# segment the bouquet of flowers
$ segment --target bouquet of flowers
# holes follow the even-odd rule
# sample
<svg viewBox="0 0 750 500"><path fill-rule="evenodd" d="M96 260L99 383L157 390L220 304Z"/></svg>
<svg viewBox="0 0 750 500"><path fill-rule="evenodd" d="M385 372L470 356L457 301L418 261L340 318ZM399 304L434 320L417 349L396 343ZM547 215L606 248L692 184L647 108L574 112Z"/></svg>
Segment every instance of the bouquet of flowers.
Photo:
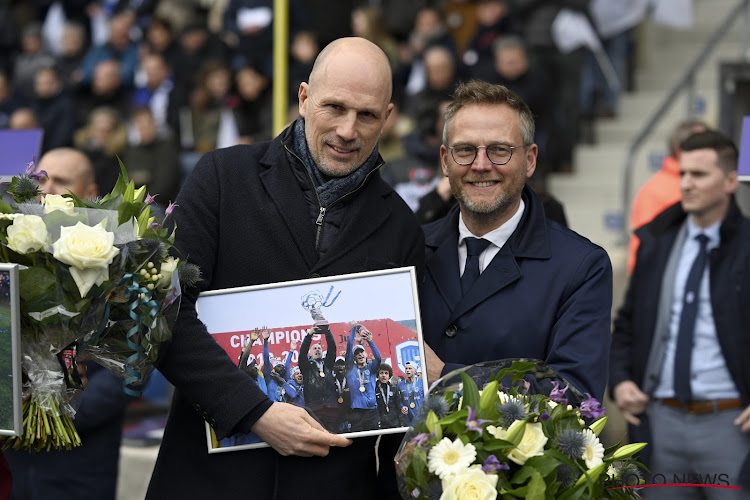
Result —
<svg viewBox="0 0 750 500"><path fill-rule="evenodd" d="M122 164L120 177L113 191L98 199L82 200L72 194L58 195L41 195L37 182L44 172L36 174L33 160L27 167L26 174L14 177L2 190L8 203L0 201L0 262L19 264L20 323L23 379L23 435L16 437L3 437L2 449L69 449L81 443L71 419L76 413L71 401L83 389L75 361L93 360L124 377L123 390L130 395L138 395L145 376L157 358L160 344L171 337L171 327L178 311L181 294L180 280L188 287L200 279L200 271L195 267L169 254L176 235L150 214L154 197L146 195L146 187L136 189ZM171 203L165 212L168 218L175 206Z"/></svg>
<svg viewBox="0 0 750 500"><path fill-rule="evenodd" d="M525 499L638 498L637 492L619 479L629 477L627 484L636 486L641 483L641 471L644 467L631 457L647 446L644 442L604 448L598 437L608 420L598 401L588 395L584 396L557 376L550 367L537 360L520 359L481 363L450 373L438 381L423 404L420 417L404 439L396 459L400 493L404 499Z"/></svg>

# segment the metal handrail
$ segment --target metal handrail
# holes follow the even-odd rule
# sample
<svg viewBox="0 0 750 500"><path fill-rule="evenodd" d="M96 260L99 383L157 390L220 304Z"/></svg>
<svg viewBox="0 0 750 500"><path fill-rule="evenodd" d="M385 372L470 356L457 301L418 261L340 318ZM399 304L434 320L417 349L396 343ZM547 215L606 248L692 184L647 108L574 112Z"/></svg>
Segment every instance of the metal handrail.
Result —
<svg viewBox="0 0 750 500"><path fill-rule="evenodd" d="M682 90L687 90L690 98L693 93L696 73L700 69L716 47L722 40L739 17L743 10L750 6L750 0L741 0L711 36L701 51L659 106L654 110L645 125L632 141L628 149L623 171L623 197L622 201L623 211L623 245L628 241L630 231L629 224L633 171L633 167L636 154L645 140L651 133L655 127L664 117ZM689 111L692 104L692 99L688 99Z"/></svg>

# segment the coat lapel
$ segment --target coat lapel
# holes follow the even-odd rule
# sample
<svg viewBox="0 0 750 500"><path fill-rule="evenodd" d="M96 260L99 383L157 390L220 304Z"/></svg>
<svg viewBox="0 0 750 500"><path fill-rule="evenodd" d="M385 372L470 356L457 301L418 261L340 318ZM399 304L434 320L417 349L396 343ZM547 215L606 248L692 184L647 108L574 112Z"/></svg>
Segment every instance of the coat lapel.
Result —
<svg viewBox="0 0 750 500"><path fill-rule="evenodd" d="M440 229L426 237L426 243L428 247L435 246L437 247L426 263L427 270L440 294L450 310L452 311L461 298L461 288L459 272L457 247L458 235L458 210L456 206L442 221Z"/></svg>
<svg viewBox="0 0 750 500"><path fill-rule="evenodd" d="M315 230L308 217L299 215L311 213L304 194L288 160L283 144L279 141L275 141L261 161L263 169L260 176L261 181L269 197L274 204L289 232L290 240L294 242L309 269L312 267L319 258L315 247Z"/></svg>

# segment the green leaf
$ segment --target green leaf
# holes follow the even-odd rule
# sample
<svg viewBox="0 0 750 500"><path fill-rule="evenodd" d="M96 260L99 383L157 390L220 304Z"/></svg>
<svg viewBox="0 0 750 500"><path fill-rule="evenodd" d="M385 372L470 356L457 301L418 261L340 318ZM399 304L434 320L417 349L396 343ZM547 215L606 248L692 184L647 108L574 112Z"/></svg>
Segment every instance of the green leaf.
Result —
<svg viewBox="0 0 750 500"><path fill-rule="evenodd" d="M427 454L425 450L421 446L416 448L412 456L412 460L410 468L413 471L415 480L421 484L425 483L426 479L424 475L427 470Z"/></svg>
<svg viewBox="0 0 750 500"><path fill-rule="evenodd" d="M500 384L496 380L489 383L483 390L480 397L480 401L479 405L480 411L485 411L493 407L495 403L499 401L498 392L498 386Z"/></svg>
<svg viewBox="0 0 750 500"><path fill-rule="evenodd" d="M590 482L592 483L596 481L601 474L605 471L607 464L603 463L596 466L583 473L576 483L576 486Z"/></svg>
<svg viewBox="0 0 750 500"><path fill-rule="evenodd" d="M137 218L143 204L138 202L130 202L124 201L118 208L118 225L124 224L134 218Z"/></svg>
<svg viewBox="0 0 750 500"><path fill-rule="evenodd" d="M516 445L508 441L504 440L496 440L493 440L485 443L484 446L485 451L494 453L500 451L510 450L515 449Z"/></svg>
<svg viewBox="0 0 750 500"><path fill-rule="evenodd" d="M539 472L534 472L528 485L527 500L545 500L546 483Z"/></svg>
<svg viewBox="0 0 750 500"><path fill-rule="evenodd" d="M0 213L10 214L15 212L13 208L9 205L1 200L0 201Z"/></svg>
<svg viewBox="0 0 750 500"><path fill-rule="evenodd" d="M464 372L461 373L463 384L463 399L461 408L463 409L469 407L476 409L479 408L480 398L478 388L472 378Z"/></svg>
<svg viewBox="0 0 750 500"><path fill-rule="evenodd" d="M459 410L444 417L440 420L440 424L445 427L458 421L462 419L465 420L468 418L468 410Z"/></svg>
<svg viewBox="0 0 750 500"><path fill-rule="evenodd" d="M137 217L138 233L139 236L143 236L143 235L148 228L149 224L149 220L151 216L151 207L147 205L140 213Z"/></svg>
<svg viewBox="0 0 750 500"><path fill-rule="evenodd" d="M527 423L526 421L522 421L519 423L515 423L509 428L509 432L505 435L504 439L512 443L517 446L521 441L523 437Z"/></svg>
<svg viewBox="0 0 750 500"><path fill-rule="evenodd" d="M45 267L39 266L35 266L19 271L19 292L22 299L29 302L34 302L39 300L50 293L54 295L57 280L54 274ZM54 302L57 297L53 297Z"/></svg>

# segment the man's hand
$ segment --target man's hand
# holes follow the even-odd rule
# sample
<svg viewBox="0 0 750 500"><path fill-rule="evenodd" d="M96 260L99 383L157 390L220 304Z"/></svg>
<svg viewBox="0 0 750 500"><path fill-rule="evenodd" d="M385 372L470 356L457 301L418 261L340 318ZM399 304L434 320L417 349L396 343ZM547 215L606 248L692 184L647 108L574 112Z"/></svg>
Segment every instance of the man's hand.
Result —
<svg viewBox="0 0 750 500"><path fill-rule="evenodd" d="M255 327L251 335L251 339L253 343L259 338L259 329Z"/></svg>
<svg viewBox="0 0 750 500"><path fill-rule="evenodd" d="M270 332L265 325L262 328L261 334L265 342L266 341L267 341L270 336Z"/></svg>
<svg viewBox="0 0 750 500"><path fill-rule="evenodd" d="M734 424L741 427L742 432L746 433L750 433L750 406L749 406L735 419Z"/></svg>
<svg viewBox="0 0 750 500"><path fill-rule="evenodd" d="M635 416L644 412L646 408L646 405L649 400L649 396L640 390L633 381L628 380L620 383L614 388L613 393L616 405L621 410L626 421L633 425L637 426L641 423L640 419Z"/></svg>
<svg viewBox="0 0 750 500"><path fill-rule="evenodd" d="M271 407L265 412L252 428L252 431L283 456L291 455L306 456L328 456L330 446L344 447L348 446L353 442L341 436L327 432L319 423L302 408L286 403L273 403Z"/></svg>
<svg viewBox="0 0 750 500"><path fill-rule="evenodd" d="M424 343L425 354L426 358L426 372L428 385L430 385L440 378L445 363L435 354L428 344Z"/></svg>
<svg viewBox="0 0 750 500"><path fill-rule="evenodd" d="M402 406L401 408L401 412L403 415L407 415L408 413L408 408L406 406Z"/></svg>
<svg viewBox="0 0 750 500"><path fill-rule="evenodd" d="M360 330L361 338L364 340L369 342L372 341L372 334L366 327L362 326Z"/></svg>
<svg viewBox="0 0 750 500"><path fill-rule="evenodd" d="M297 342L296 341L292 341L290 344L290 352L294 352L295 351L297 346Z"/></svg>
<svg viewBox="0 0 750 500"><path fill-rule="evenodd" d="M88 382L87 373L87 366L84 362L80 362L76 364L77 371L83 388L87 386Z"/></svg>

